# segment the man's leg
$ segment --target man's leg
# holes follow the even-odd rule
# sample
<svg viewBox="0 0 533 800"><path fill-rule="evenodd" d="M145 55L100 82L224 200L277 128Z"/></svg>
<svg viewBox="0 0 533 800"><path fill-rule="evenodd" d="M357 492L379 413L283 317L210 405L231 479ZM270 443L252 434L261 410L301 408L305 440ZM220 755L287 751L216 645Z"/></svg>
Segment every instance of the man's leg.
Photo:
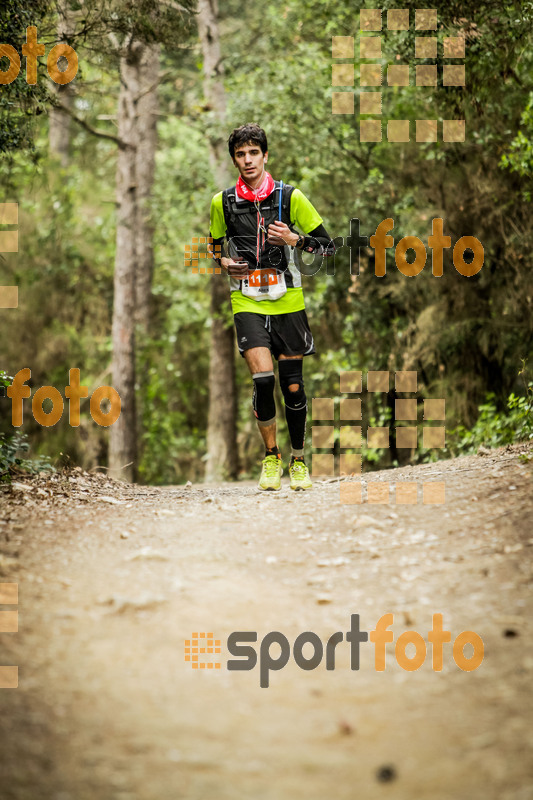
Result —
<svg viewBox="0 0 533 800"><path fill-rule="evenodd" d="M267 451L275 450L277 448L276 439L275 403L274 394L275 379L271 351L266 347L255 347L244 351L244 357L247 363L254 382L254 388L253 405L259 429Z"/></svg>
<svg viewBox="0 0 533 800"><path fill-rule="evenodd" d="M254 384L253 406L257 421L265 446L266 452L262 464L262 470L258 488L262 490L279 490L281 486L282 467L281 462L281 455L276 443L276 424L275 420L276 410L274 396L275 379L271 353L268 347L256 347L245 350L244 355L253 378Z"/></svg>
<svg viewBox="0 0 533 800"><path fill-rule="evenodd" d="M293 457L303 458L307 409L307 403L303 380L303 355L289 356L281 354L279 358L279 372L280 386L285 402L285 412L291 443Z"/></svg>
<svg viewBox="0 0 533 800"><path fill-rule="evenodd" d="M304 460L304 448L307 410L307 403L303 380L303 356L293 356L279 355L279 371L280 385L285 403L285 413L291 442L292 454L289 468L290 480L290 487L295 490L312 488L309 472Z"/></svg>

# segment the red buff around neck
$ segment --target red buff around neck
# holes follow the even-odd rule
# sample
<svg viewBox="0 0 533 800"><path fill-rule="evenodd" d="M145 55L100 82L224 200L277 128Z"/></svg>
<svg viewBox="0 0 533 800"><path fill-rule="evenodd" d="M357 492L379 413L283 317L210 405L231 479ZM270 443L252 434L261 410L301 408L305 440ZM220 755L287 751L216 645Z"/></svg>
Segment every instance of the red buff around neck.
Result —
<svg viewBox="0 0 533 800"><path fill-rule="evenodd" d="M261 201L267 197L275 188L275 183L270 173L265 172L264 177L259 187L252 189L245 183L240 175L236 185L237 195L242 199L248 200L253 202L255 200Z"/></svg>

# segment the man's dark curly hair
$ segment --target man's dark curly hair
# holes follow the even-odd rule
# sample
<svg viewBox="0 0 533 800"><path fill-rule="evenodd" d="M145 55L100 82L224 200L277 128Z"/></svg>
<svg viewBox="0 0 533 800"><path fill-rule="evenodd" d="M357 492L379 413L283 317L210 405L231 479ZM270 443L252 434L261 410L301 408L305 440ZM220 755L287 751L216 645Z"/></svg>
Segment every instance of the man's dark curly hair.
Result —
<svg viewBox="0 0 533 800"><path fill-rule="evenodd" d="M260 146L263 153L267 152L268 148L266 135L263 129L258 125L254 123L248 123L233 130L229 137L228 144L229 152L233 160L235 149L242 145L250 143Z"/></svg>

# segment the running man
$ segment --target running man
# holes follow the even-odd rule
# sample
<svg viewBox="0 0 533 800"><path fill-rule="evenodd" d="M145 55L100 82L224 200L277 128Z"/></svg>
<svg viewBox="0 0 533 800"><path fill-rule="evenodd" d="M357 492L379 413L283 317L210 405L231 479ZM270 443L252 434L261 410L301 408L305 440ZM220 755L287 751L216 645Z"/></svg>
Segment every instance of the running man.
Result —
<svg viewBox="0 0 533 800"><path fill-rule="evenodd" d="M303 357L315 353L313 338L306 315L300 272L295 263L294 248L313 254L332 255L334 247L317 211L301 191L273 178L265 169L268 158L267 137L262 128L252 123L234 129L228 140L229 152L239 175L236 185L216 194L212 199L210 213L210 233L214 246L222 247L227 239L226 255L215 260L230 276L231 301L239 350L247 362L254 384L252 405L266 450L259 484L261 490L277 490L281 489L282 461L276 438L275 380L272 355L278 360L279 382L285 405L285 413L292 449L289 471L291 489L304 490L312 487L304 456L307 405L303 379Z"/></svg>

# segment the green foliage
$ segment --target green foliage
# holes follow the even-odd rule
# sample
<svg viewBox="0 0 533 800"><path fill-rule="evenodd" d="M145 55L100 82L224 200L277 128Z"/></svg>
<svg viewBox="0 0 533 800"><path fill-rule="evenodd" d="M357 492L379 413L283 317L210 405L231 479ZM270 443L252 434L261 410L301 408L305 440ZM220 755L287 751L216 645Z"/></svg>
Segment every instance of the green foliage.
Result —
<svg viewBox="0 0 533 800"><path fill-rule="evenodd" d="M483 244L486 259L480 274L468 279L458 274L446 249L443 278L432 277L430 249L424 271L414 279L400 275L389 249L385 278L375 278L371 249L361 248L361 274L351 274L347 246L335 256L335 269L302 279L318 355L304 361L308 397L337 396L339 370L417 369L420 397L445 397L449 421L457 431L443 455L463 451L482 438L489 444L527 433L523 395L515 370L518 358L533 351L533 311L530 285L533 268L533 223L530 212L533 124L532 2L438 1L438 42L460 28L466 37L466 87L389 87L383 82L384 119L410 119L412 140L416 118L436 117L441 120L467 117L466 143L360 143L357 115L331 115L331 35L355 35L358 54L357 10L376 3L333 6L323 0L275 0L260 8L229 0L221 5L228 129L254 119L268 131L270 172L300 187L314 203L332 236L348 236L350 218L360 218L362 235L371 236L382 218L393 217L395 244L405 235L416 235L427 245L433 217L441 217L452 244L463 235L475 235ZM73 43L81 60L74 111L94 127L114 131L118 87L116 51L101 45L110 30L119 38L129 30L145 40L163 42L156 183L150 209L156 230L153 318L149 337L139 344L137 402L143 422L141 476L147 483L178 482L201 479L206 448L210 318L208 277L188 273L183 266L184 244L207 233L210 197L216 190L206 140L217 120L203 99L200 49L191 34L195 18L172 4L107 0L87 0ZM47 128L45 96L35 104L31 91L45 87L44 81L15 100L0 86L0 102L16 102L6 114L32 100L32 136L17 130L16 115L4 126L12 158L10 169L0 163L0 176L20 208L20 253L2 260L2 284L20 285L20 308L0 313L0 337L7 370L32 367L32 383L65 386L69 367L81 367L83 383L108 382L115 240L114 201L115 145L72 125L72 165L64 171L46 157ZM85 466L105 462L107 432L95 426L40 428L27 413L24 424L34 452L54 455L60 450ZM251 474L261 450L250 407L250 379L242 358L237 357L238 432L242 474ZM414 25L407 32L382 31L384 71L397 60L414 65ZM364 423L391 424L391 397L367 396ZM370 469L389 466L409 455L390 449L363 453ZM51 42L52 16L40 22L28 5L16 25L35 24ZM33 163L15 151L32 138L36 139ZM20 49L24 34L17 29L0 37ZM418 450L416 460L435 459L437 451ZM280 445L288 451L285 426L280 424ZM398 3L382 0L383 16ZM412 23L418 4L408 0ZM11 90L27 92L18 78ZM180 44L172 40L179 27ZM11 11L21 5L8 0Z"/></svg>
<svg viewBox="0 0 533 800"><path fill-rule="evenodd" d="M30 447L27 435L19 431L9 435L0 431L0 483L5 483L11 481L13 471L35 474L42 471L55 471L48 456L42 456L31 459L23 458L18 454L28 452ZM0 387L7 388L12 382L13 378L7 374L4 370L0 370Z"/></svg>
<svg viewBox="0 0 533 800"><path fill-rule="evenodd" d="M508 148L501 158L500 164L503 168L507 168L514 172L518 173L519 176L527 179L523 191L523 197L525 202L530 203L532 198L531 180L531 176L533 172L533 93L530 93L527 105L521 116L520 120L521 126Z"/></svg>
<svg viewBox="0 0 533 800"><path fill-rule="evenodd" d="M55 468L52 464L50 457L41 455L35 458L23 458L18 455L20 453L28 453L30 446L27 435L19 432L9 437L0 432L0 483L11 482L13 473L18 473L37 474L41 472L55 472Z"/></svg>
<svg viewBox="0 0 533 800"><path fill-rule="evenodd" d="M47 76L43 57L37 59L38 67L38 79L36 85L31 85L26 82L25 60L21 52L22 45L26 40L26 27L35 25L39 36L39 30L50 4L47 0L33 0L31 4L14 0L3 0L0 12L0 43L10 45L16 49L21 59L21 67L18 75L13 82L0 86L0 153L8 153L23 149L32 150L32 142L34 130L34 118L44 112L49 101L49 97L45 75ZM1 60L2 69L7 69L7 58Z"/></svg>
<svg viewBox="0 0 533 800"><path fill-rule="evenodd" d="M480 405L478 418L474 426L469 430L460 425L449 433L450 444L449 449L455 454L462 454L475 453L480 446L494 448L514 443L533 440L533 380L527 384L527 395L518 395L511 393L507 401L507 411L501 411L496 403L494 393L489 393L484 404Z"/></svg>

